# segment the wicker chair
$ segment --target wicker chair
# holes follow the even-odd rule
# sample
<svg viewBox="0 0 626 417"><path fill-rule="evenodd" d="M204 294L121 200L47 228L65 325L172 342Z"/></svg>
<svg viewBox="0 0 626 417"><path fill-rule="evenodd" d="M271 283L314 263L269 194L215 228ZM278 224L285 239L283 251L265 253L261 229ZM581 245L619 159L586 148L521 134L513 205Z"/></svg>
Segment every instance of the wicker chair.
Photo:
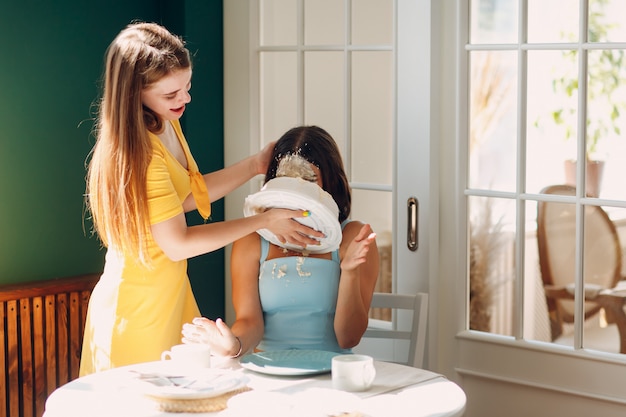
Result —
<svg viewBox="0 0 626 417"><path fill-rule="evenodd" d="M550 320L552 341L556 340L563 333L563 323L574 323L574 283L576 238L576 205L571 202L550 202L540 201L538 205L537 220L537 239L539 260ZM622 256L620 241L615 226L607 214L601 207L587 205L584 209L585 214L584 253L584 315L586 320L597 314L601 309L605 310L607 321L616 324L620 338L620 353L626 353L626 315L624 311L626 293L619 284L621 280ZM577 193L575 187L567 185L552 185L543 189L541 193L556 195L573 196Z"/></svg>

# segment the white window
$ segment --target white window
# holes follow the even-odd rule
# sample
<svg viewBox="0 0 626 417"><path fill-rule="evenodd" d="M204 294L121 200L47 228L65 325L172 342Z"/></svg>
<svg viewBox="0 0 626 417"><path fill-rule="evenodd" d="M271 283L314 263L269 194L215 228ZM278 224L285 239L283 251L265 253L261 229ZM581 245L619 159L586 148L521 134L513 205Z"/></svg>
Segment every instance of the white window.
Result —
<svg viewBox="0 0 626 417"><path fill-rule="evenodd" d="M469 29L464 47L468 64L468 118L467 131L468 168L465 192L468 207L470 306L470 329L523 339L551 342L577 349L583 348L614 353L620 353L619 321L605 308L583 320L583 313L597 304L583 303L585 293L590 297L600 290L607 290L618 284L614 271L621 275L621 254L626 246L626 100L626 71L624 49L626 45L626 3L616 0L526 0L471 0L469 12ZM558 213L546 219L546 245L539 256L537 237L537 212L541 204L558 208ZM618 234L619 253L617 257L610 249L616 239L594 221L601 211L607 213ZM544 285L563 286L575 301L544 297ZM547 186L566 184L574 186L586 177L585 187L579 185L566 197L549 193ZM562 216L572 215L572 230L565 231Z"/></svg>

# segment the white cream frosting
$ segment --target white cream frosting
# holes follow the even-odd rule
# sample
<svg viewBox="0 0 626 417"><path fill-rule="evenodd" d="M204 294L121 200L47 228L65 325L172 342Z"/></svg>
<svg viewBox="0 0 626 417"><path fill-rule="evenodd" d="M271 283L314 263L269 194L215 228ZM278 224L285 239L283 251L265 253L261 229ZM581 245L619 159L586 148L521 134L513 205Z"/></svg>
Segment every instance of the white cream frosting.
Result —
<svg viewBox="0 0 626 417"><path fill-rule="evenodd" d="M326 237L321 239L319 245L309 245L305 248L298 247L293 245L281 243L271 231L264 229L256 231L262 236L272 243L279 246L294 250L304 250L311 253L321 253L330 252L338 248L342 238L341 227L338 220L338 207L331 195L314 183L298 177L281 176L268 181L260 191L247 197L244 204L244 216L250 216L264 211L270 208L284 208L296 210L310 210L310 216L294 218L295 220L316 230L323 232Z"/></svg>

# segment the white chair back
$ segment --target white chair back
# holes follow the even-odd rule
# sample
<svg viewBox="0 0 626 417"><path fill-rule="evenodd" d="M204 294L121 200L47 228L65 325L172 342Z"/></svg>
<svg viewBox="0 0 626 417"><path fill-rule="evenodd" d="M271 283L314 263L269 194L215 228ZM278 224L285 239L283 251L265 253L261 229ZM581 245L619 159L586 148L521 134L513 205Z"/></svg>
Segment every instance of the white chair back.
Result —
<svg viewBox="0 0 626 417"><path fill-rule="evenodd" d="M369 339L403 340L408 342L408 356L406 361L395 361L415 367L423 367L427 325L428 307L428 294L424 293L410 294L393 294L376 292L372 299L371 308L392 308L392 323L370 319L370 324L363 336L361 343L352 350L356 353L364 353L373 356L377 359L386 359L375 351L371 351L368 345ZM406 328L397 328L397 320L398 310L408 310L412 315L411 324Z"/></svg>

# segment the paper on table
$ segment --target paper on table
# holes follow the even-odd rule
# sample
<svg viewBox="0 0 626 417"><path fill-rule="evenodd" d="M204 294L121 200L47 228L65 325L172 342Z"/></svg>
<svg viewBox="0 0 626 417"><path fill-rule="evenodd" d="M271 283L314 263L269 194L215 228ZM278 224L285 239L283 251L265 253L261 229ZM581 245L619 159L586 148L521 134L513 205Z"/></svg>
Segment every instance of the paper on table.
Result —
<svg viewBox="0 0 626 417"><path fill-rule="evenodd" d="M359 393L362 398L366 398L395 390L423 382L442 377L442 375L421 369L393 364L385 362L375 362L375 366L377 370L377 375L371 388L365 392ZM385 368L384 372L381 368Z"/></svg>
<svg viewBox="0 0 626 417"><path fill-rule="evenodd" d="M403 388L412 385L442 377L442 375L417 368L408 367L386 362L376 361L375 366L377 372L372 387L366 391L353 393L360 398L367 398ZM264 391L272 391L292 395L299 392L313 388L328 388L332 387L332 383L328 375L316 376L305 379L287 379L283 378L269 379L266 378L257 384L255 375L250 375L251 379L249 386L255 390Z"/></svg>

